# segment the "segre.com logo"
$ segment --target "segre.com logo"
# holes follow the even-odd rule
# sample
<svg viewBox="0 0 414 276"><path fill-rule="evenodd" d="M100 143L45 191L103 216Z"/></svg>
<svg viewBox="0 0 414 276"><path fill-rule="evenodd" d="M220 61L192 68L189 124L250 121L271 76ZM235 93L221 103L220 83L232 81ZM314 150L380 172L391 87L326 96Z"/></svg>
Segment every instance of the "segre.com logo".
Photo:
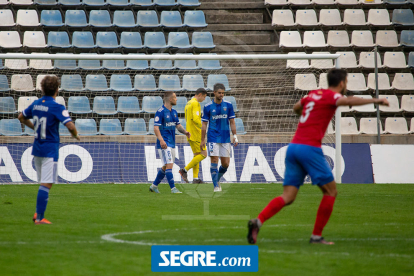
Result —
<svg viewBox="0 0 414 276"><path fill-rule="evenodd" d="M258 272L258 246L178 246L151 246L151 264L153 272Z"/></svg>

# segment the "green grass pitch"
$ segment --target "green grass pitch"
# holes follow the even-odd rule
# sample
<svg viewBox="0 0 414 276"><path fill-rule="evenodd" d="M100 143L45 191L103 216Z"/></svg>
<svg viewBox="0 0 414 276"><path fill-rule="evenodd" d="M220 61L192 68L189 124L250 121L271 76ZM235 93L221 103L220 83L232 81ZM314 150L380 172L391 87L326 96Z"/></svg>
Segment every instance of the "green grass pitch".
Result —
<svg viewBox="0 0 414 276"><path fill-rule="evenodd" d="M282 192L282 184L223 184L223 194L212 194L212 184L196 185L177 185L185 194L170 194L168 185L163 184L159 187L162 194L148 193L148 185L55 185L51 190L46 217L54 224L34 226L32 222L38 185L0 185L0 261L1 275L158 275L151 272L150 244L211 245L246 245L247 220L218 220L216 216L225 215L255 217L271 199ZM343 184L338 186L339 194L330 220L324 231L325 238L336 242L334 246L320 245L309 245L309 241L321 195L318 188L307 184L301 188L296 202L284 209L264 225L259 234L259 272L255 275L413 275L414 267L414 185L349 185ZM119 243L103 240L101 236L120 232L138 232L133 234L113 236L126 242ZM187 215L188 220L167 220L164 216ZM209 220L205 220L205 202L208 202ZM201 273L198 275L208 275L214 273Z"/></svg>

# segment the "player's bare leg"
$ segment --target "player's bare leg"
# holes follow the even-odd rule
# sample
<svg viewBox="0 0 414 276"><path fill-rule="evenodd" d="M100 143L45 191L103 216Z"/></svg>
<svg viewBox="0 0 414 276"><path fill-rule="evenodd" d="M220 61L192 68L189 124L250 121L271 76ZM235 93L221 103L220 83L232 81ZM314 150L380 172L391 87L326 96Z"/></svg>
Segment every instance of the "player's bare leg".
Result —
<svg viewBox="0 0 414 276"><path fill-rule="evenodd" d="M36 212L33 217L33 221L36 225L45 224L52 224L51 222L44 218L44 213L45 213L48 200L48 195L51 188L53 184L51 183L42 183L39 188L39 190L37 200Z"/></svg>
<svg viewBox="0 0 414 276"><path fill-rule="evenodd" d="M271 200L269 204L264 208L257 218L253 219L248 222L248 232L247 239L250 244L255 244L257 240L257 236L261 226L264 222L272 217L281 210L284 206L292 204L296 198L298 190L295 186L284 186L283 194L282 195Z"/></svg>
<svg viewBox="0 0 414 276"><path fill-rule="evenodd" d="M310 243L318 243L331 245L335 243L325 241L322 236L322 232L330 217L333 210L333 206L337 195L336 183L337 182L333 181L319 187L323 193L323 197L318 210L316 220L314 228L312 235L310 239Z"/></svg>

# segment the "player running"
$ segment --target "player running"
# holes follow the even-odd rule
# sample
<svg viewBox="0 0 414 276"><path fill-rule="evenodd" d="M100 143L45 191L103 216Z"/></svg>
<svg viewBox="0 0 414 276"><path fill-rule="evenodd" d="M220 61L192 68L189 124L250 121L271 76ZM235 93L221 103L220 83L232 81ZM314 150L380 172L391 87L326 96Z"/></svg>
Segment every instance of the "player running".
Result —
<svg viewBox="0 0 414 276"><path fill-rule="evenodd" d="M214 192L221 192L222 190L219 183L221 178L226 172L230 162L231 152L230 127L233 134L234 142L234 146L238 146L238 141L236 133L236 127L234 119L235 117L233 106L230 102L223 100L225 88L223 84L219 83L216 83L213 88L214 92L214 98L212 102L205 105L203 113L202 122L201 140L200 149L204 150L206 143L205 139L206 135L207 125L208 123L208 133L207 137L208 147L208 151L211 161L211 168L210 168L212 179L214 186ZM221 166L217 171L219 156L221 160Z"/></svg>
<svg viewBox="0 0 414 276"><path fill-rule="evenodd" d="M190 133L186 131L180 123L177 112L172 106L175 106L177 102L177 98L175 92L165 92L164 97L164 105L156 112L154 120L154 132L157 138L157 148L163 164L163 167L159 170L156 178L153 183L149 188L150 192L160 193L158 189L158 185L163 179L166 176L171 189L171 193L181 193L175 186L172 170L175 159L175 129L184 134L189 138L191 137Z"/></svg>
<svg viewBox="0 0 414 276"><path fill-rule="evenodd" d="M187 139L190 145L194 155L194 157L187 166L179 171L184 181L188 183L187 172L191 169L193 169L193 184L200 184L205 182L198 178L199 172L199 163L206 158L207 154L206 148L200 148L201 138L201 110L200 103L204 101L207 95L207 91L203 88L199 88L196 92L194 97L188 102L185 108L186 129L190 132L191 136Z"/></svg>
<svg viewBox="0 0 414 276"><path fill-rule="evenodd" d="M284 206L292 204L296 197L299 189L307 175L311 176L312 184L318 186L324 194L318 210L313 232L310 239L310 243L331 244L335 243L325 241L322 236L322 232L330 217L337 194L336 183L330 168L325 158L321 148L322 140L329 123L334 115L338 106L355 106L373 103L384 105L390 105L386 99L364 99L357 97L343 97L347 86L347 75L346 71L338 69L333 69L328 72L327 77L329 88L311 91L308 95L304 97L294 105L293 109L296 114L300 115L298 126L295 134L286 152L285 165L286 167L283 186L284 190L282 195L273 199L263 210L256 219L253 219L248 222L248 233L247 238L248 242L252 244L256 243L259 230L263 223L280 211Z"/></svg>
<svg viewBox="0 0 414 276"><path fill-rule="evenodd" d="M25 125L34 130L34 140L32 154L34 157L35 168L37 173L37 178L40 185L37 197L36 212L33 218L35 224L50 224L52 223L43 217L48 203L49 191L53 184L57 182L57 171L58 165L59 145L60 141L59 136L59 126L60 122L66 126L74 138L80 141L76 128L64 106L55 101L58 94L59 82L57 76L46 76L41 83L41 88L44 95L43 97L35 101L26 109L19 114L18 119ZM33 124L29 119L33 118Z"/></svg>

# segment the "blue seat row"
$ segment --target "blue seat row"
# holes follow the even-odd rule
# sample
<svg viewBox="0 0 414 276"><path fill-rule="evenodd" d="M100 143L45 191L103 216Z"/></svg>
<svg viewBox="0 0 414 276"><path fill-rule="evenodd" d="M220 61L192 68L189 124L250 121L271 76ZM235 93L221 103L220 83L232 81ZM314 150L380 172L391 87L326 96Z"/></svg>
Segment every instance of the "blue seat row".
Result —
<svg viewBox="0 0 414 276"><path fill-rule="evenodd" d="M113 21L111 21L111 17L109 11L105 10L91 10L89 14L89 24L84 10L67 10L65 13L65 20L63 23L62 15L59 10L43 10L41 13L41 17L40 24L47 27L60 27L64 26L73 27L85 27L89 26L106 28L114 26L121 28L132 28L136 27L153 28L161 27L168 28L180 28L185 27L198 28L205 27L209 24L206 23L204 12L202 11L187 10L184 14L184 24L179 11L161 11L161 20L160 22L156 11L152 10L146 10L138 11L135 16L132 10L116 10L113 15Z"/></svg>
<svg viewBox="0 0 414 276"><path fill-rule="evenodd" d="M22 6L38 5L41 6L55 6L59 5L68 6L82 6L99 7L110 6L121 7L134 6L149 7L153 6L166 7L198 7L201 3L197 0L137 0L32 0L26 1L16 0L11 0L7 1L4 1L4 3L0 3L0 5L6 5L10 4Z"/></svg>
<svg viewBox="0 0 414 276"><path fill-rule="evenodd" d="M200 88L205 88L208 90L212 91L215 83L222 83L226 88L226 92L231 90L227 76L224 74L209 74L207 78L207 86L205 86L203 77L200 75L184 75L182 85L178 75L159 75L158 85L157 87L155 77L152 75L135 75L134 80L134 87L132 83L130 76L125 74L112 74L109 83L110 83L109 87L105 75L101 74L96 75L88 74L85 79L85 86L83 86L82 77L78 74L71 75L61 75L61 90L77 92L84 91L121 91L119 92L136 91L195 91Z"/></svg>
<svg viewBox="0 0 414 276"><path fill-rule="evenodd" d="M131 135L153 135L154 119L150 119L148 129L145 120L141 118L127 118L124 123L124 131L122 130L121 121L118 119L100 119L99 133L98 131L96 121L93 119L75 119L75 125L78 131L81 136L110 135L120 135L124 134ZM22 132L22 125L18 119L2 119L0 122L0 135L7 136L11 136L32 135L34 134L33 130L25 126L24 132ZM235 118L237 134L241 135L246 133L243 121L239 118ZM60 136L70 136L70 134L66 127L62 124L59 124L59 130ZM185 127L186 127L185 119L180 119L180 123ZM181 135L178 131L176 135Z"/></svg>
<svg viewBox="0 0 414 276"><path fill-rule="evenodd" d="M64 48L91 49L97 48L106 49L115 49L119 48L132 49L144 49L156 50L179 49L190 49L194 48L199 49L211 49L215 48L212 34L209 32L193 32L192 37L192 42L190 45L189 35L185 32L170 32L168 35L168 45L163 32L146 32L144 38L144 42L143 44L140 32L122 32L121 35L120 42L118 42L117 34L113 31L103 32L97 32L96 37L96 43L95 43L92 32L86 31L74 31L72 37L72 43L69 42L69 36L67 32L61 31L52 31L48 33L48 38L47 47L52 48Z"/></svg>

